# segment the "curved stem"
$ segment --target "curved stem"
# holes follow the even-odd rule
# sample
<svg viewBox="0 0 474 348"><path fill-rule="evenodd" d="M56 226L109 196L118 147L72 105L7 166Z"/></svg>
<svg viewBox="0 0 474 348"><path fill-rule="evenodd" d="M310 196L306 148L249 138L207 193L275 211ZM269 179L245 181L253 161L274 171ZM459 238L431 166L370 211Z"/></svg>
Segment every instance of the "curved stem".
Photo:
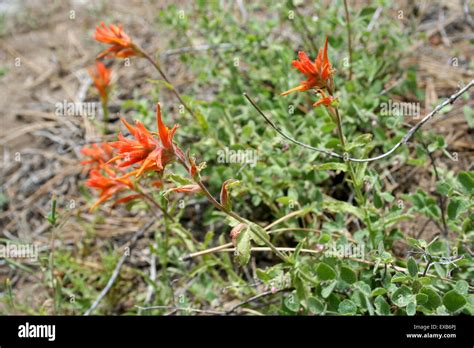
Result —
<svg viewBox="0 0 474 348"><path fill-rule="evenodd" d="M352 78L352 51L351 34L351 30L349 12L348 7L347 0L344 0L344 4L346 23L347 28L348 44L349 64L349 75L348 79L351 80Z"/></svg>
<svg viewBox="0 0 474 348"><path fill-rule="evenodd" d="M210 202L219 210L243 224L248 224L248 221L238 215L232 211L226 208L217 201L207 189L203 183L200 179L195 179L196 184L199 186ZM273 245L270 241L265 238L266 236L262 234L262 232L251 225L249 225L250 230L265 244L279 257L284 261L291 264L291 260Z"/></svg>
<svg viewBox="0 0 474 348"><path fill-rule="evenodd" d="M159 73L161 76L168 84L171 88L171 90L176 97L179 101L190 114L196 119L197 119L197 117L190 107L187 104L183 99L180 94L168 78L157 62L151 57L146 53L142 51L143 57L149 61Z"/></svg>
<svg viewBox="0 0 474 348"><path fill-rule="evenodd" d="M367 158L354 158L350 157L346 158L346 161L360 163L376 161L387 157L394 153L399 147L406 144L411 137L425 124L431 120L439 111L459 98L463 94L469 90L474 84L474 80L471 80L468 84L436 107L419 122L409 130L403 138L388 151L378 156ZM266 116L253 100L244 92L244 97L248 100L257 111L266 121L269 125L283 137L295 144L313 151L323 153L329 156L341 159L345 159L342 155L325 149L320 149L301 142L286 134Z"/></svg>

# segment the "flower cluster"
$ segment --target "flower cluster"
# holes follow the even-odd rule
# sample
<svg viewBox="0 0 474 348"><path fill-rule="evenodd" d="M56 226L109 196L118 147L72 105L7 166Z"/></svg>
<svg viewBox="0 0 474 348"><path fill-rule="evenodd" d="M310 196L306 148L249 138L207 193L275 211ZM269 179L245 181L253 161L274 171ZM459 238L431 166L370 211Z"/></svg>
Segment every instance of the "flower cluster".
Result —
<svg viewBox="0 0 474 348"><path fill-rule="evenodd" d="M184 164L188 162L182 150L172 141L178 125L174 126L171 130L163 123L160 104L157 104L156 116L157 120L157 132L150 132L140 121L135 121L135 126L130 125L123 117L122 122L130 133L131 138L125 137L122 133L118 133L118 141L96 144L89 147L84 147L80 152L89 158L80 163L84 165L89 165L89 178L86 183L87 186L100 191L99 200L93 205L91 210L119 193L130 189L136 193L119 199L113 205L121 204L140 197L142 193L138 186L137 180L145 173L157 173L161 175L168 164L177 159ZM178 192L191 192L184 189L177 189ZM159 182L153 186L161 186L161 182Z"/></svg>
<svg viewBox="0 0 474 348"><path fill-rule="evenodd" d="M107 103L108 97L108 91L111 78L111 69L107 69L104 63L100 61L96 61L95 65L93 67L89 67L88 71L91 78L93 82L101 97L102 103Z"/></svg>
<svg viewBox="0 0 474 348"><path fill-rule="evenodd" d="M94 39L100 42L111 45L110 47L98 55L96 59L100 59L105 57L109 57L126 58L132 56L142 56L143 53L139 47L133 43L130 37L122 30L122 25L117 25L111 24L107 27L102 21L101 25L96 27L96 30L94 35Z"/></svg>
<svg viewBox="0 0 474 348"><path fill-rule="evenodd" d="M326 38L324 49L320 49L314 63L310 60L305 52L301 51L298 54L299 60L293 60L292 65L305 75L307 79L301 82L300 85L282 93L281 96L285 96L294 92L302 92L310 90L315 90L322 98L312 105L316 106L325 105L331 112L330 108L336 103L336 99L332 96L333 82L333 75L335 71L329 61L327 52L328 46L328 38ZM325 94L324 90L328 91L328 95Z"/></svg>

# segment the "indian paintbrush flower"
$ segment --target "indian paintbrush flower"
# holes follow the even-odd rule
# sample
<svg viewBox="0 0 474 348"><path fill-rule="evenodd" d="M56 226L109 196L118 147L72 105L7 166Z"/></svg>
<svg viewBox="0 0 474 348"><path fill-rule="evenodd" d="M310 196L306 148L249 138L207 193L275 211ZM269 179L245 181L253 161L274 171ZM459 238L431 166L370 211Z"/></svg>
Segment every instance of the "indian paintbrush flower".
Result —
<svg viewBox="0 0 474 348"><path fill-rule="evenodd" d="M158 137L153 133L146 129L144 125L139 121L135 121L135 126L130 125L126 120L122 118L123 123L135 139L129 139L124 137L120 132L118 141L109 143L111 147L115 148L117 152L116 156L107 163L115 162L121 160L116 167L123 168L136 164L140 166L126 176L135 175L138 177L146 171L155 171L159 172L163 171L166 165L178 157L180 159L184 158L184 154L173 142L173 136L179 126L175 125L171 130L166 127L162 121L160 104L157 104L157 119Z"/></svg>
<svg viewBox="0 0 474 348"><path fill-rule="evenodd" d="M313 88L321 89L322 88L331 87L332 83L332 75L334 71L329 61L327 53L328 43L328 38L326 38L324 49L320 49L316 59L315 59L314 63L309 59L305 52L301 51L298 54L299 60L293 60L292 65L305 75L308 79L300 83L300 85L287 91L280 95L285 96L291 93L299 91L306 91Z"/></svg>
<svg viewBox="0 0 474 348"><path fill-rule="evenodd" d="M85 184L89 187L100 191L99 198L91 207L90 211L94 210L98 205L112 198L116 194L123 191L134 188L133 182L127 178L118 178L115 171L104 165L103 169L107 176L100 169L91 169L88 179ZM114 205L120 204L130 200L137 198L136 195L132 195L133 198L129 196L120 199L115 202Z"/></svg>
<svg viewBox="0 0 474 348"><path fill-rule="evenodd" d="M132 56L143 56L143 52L137 45L133 43L131 39L122 29L122 25L117 25L111 24L107 27L102 21L101 26L97 26L94 36L94 39L100 42L105 43L112 46L101 53L96 57L99 59L105 57L109 57L126 58Z"/></svg>
<svg viewBox="0 0 474 348"><path fill-rule="evenodd" d="M80 153L86 156L90 158L79 162L83 165L91 165L92 168L100 168L112 158L112 154L113 148L109 144L104 142L99 144L93 144L89 147L85 146L81 149Z"/></svg>
<svg viewBox="0 0 474 348"><path fill-rule="evenodd" d="M104 63L100 61L96 61L95 65L89 68L88 71L91 78L101 97L103 103L107 103L108 97L108 91L111 78L111 69L107 69Z"/></svg>

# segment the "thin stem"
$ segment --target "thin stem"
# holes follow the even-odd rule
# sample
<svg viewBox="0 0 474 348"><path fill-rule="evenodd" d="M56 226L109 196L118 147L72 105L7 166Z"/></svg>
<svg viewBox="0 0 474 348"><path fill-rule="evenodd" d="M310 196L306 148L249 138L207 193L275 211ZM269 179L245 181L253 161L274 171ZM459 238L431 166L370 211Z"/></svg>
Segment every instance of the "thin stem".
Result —
<svg viewBox="0 0 474 348"><path fill-rule="evenodd" d="M361 187L358 182L355 173L354 169L351 162L347 162L348 169L356 196L359 205L361 205L364 215L365 222L369 231L370 237L373 244L375 242L374 233L372 226L371 227L370 217L366 208L366 198L362 191ZM338 134L343 150L345 151L346 145L344 136L342 128L342 120L339 112L337 106L335 109Z"/></svg>
<svg viewBox="0 0 474 348"><path fill-rule="evenodd" d="M207 189L203 183L200 179L195 179L196 184L199 186L210 202L219 210L223 212L243 224L248 224L248 221L247 221L241 217L225 207L218 202ZM266 236L261 233L261 231L255 228L251 225L249 225L250 230L279 257L284 261L291 264L291 260L287 256L282 253L268 240L264 237Z"/></svg>
<svg viewBox="0 0 474 348"><path fill-rule="evenodd" d="M139 189L136 189L136 192L146 199L149 202L155 207L161 211L166 218L173 222L174 222L174 218L159 204L148 194Z"/></svg>
<svg viewBox="0 0 474 348"><path fill-rule="evenodd" d="M118 262L113 272L106 285L97 298L93 303L89 309L84 313L84 316L89 316L97 307L102 300L107 294L110 290L118 277L121 269L127 258L129 254L124 252ZM134 234L130 240L128 247L131 249L133 248L140 237L144 235L146 231L152 227L157 220L151 220L144 225L141 229Z"/></svg>
<svg viewBox="0 0 474 348"><path fill-rule="evenodd" d="M352 78L352 51L351 34L351 30L349 12L348 7L347 0L344 0L345 17L346 21L347 30L348 42L349 65L349 78L347 79L351 80Z"/></svg>
<svg viewBox="0 0 474 348"><path fill-rule="evenodd" d="M182 257L182 260L187 260L196 257L205 255L220 251L220 250L232 247L234 245L231 243L227 243L222 245L215 247L210 248L200 251L189 254ZM288 214L268 225L262 228L265 230L269 232L268 233L276 232L276 230L274 231L268 231L270 229L276 225L281 223L294 216L297 216L301 214L304 210L299 210Z"/></svg>
<svg viewBox="0 0 474 348"><path fill-rule="evenodd" d="M474 80L471 80L468 84L436 107L419 122L409 130L403 138L388 151L378 156L367 158L356 158L348 157L344 160L358 163L371 162L376 161L387 157L394 153L397 149L403 145L406 145L408 141L421 127L432 119L437 113L448 105L454 103L459 97L470 89L474 84ZM323 153L329 156L341 159L345 159L342 155L325 149L320 149L301 142L286 134L266 116L263 112L249 96L244 92L244 97L248 100L257 111L266 121L269 125L283 137L295 144L313 151Z"/></svg>
<svg viewBox="0 0 474 348"><path fill-rule="evenodd" d="M446 220L446 212L445 199L443 195L439 195L438 198L438 203L440 207L441 213L441 218L443 226L441 230L442 233L445 238L448 234L448 228ZM435 177L437 182L440 182L440 178L435 160L435 159L432 153L428 148L426 144L422 141L420 141L422 145L427 153L429 157L434 171Z"/></svg>
<svg viewBox="0 0 474 348"><path fill-rule="evenodd" d="M176 89L159 65L154 59L144 52L142 50L143 57L149 61L159 73L163 79L167 82L173 93L179 101L190 114L196 119L198 119L196 115L183 99L179 92Z"/></svg>

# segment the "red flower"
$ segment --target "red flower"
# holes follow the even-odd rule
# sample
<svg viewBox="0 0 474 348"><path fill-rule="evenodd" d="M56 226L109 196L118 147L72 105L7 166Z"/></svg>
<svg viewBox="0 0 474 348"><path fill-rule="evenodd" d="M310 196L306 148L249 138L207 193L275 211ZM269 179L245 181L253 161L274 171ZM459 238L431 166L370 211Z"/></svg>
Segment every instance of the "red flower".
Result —
<svg viewBox="0 0 474 348"><path fill-rule="evenodd" d="M106 101L108 96L108 87L110 83L111 69L107 69L104 63L100 61L96 61L95 67L90 67L88 70L89 74L92 79L95 86L99 92L103 100Z"/></svg>
<svg viewBox="0 0 474 348"><path fill-rule="evenodd" d="M92 169L89 175L89 179L86 181L86 185L91 188L101 191L99 195L99 200L97 201L91 206L90 211L94 210L98 205L108 200L112 197L119 192L129 189L133 189L133 183L130 179L126 178L117 178L115 172L106 166L103 168L108 175L109 176L105 176L102 172L97 169ZM131 198L127 200L125 198L131 197L130 196L120 199L113 204L115 205L123 203L129 200L137 198L138 197Z"/></svg>
<svg viewBox="0 0 474 348"><path fill-rule="evenodd" d="M124 58L132 56L142 56L143 54L139 47L134 44L131 39L122 29L122 25L116 26L118 25L110 24L108 28L102 21L101 23L101 27L97 25L94 37L97 41L112 45L112 46L98 55L98 59L105 57L105 56L112 57Z"/></svg>
<svg viewBox="0 0 474 348"><path fill-rule="evenodd" d="M135 120L135 127L131 125L124 119L121 120L136 140L125 138L120 132L118 141L110 143L110 146L118 150L117 155L108 162L114 162L118 160L123 160L116 166L121 167L127 167L134 164L140 165L138 169L127 174L127 177L134 174L138 178L144 171L163 171L166 165L175 159L176 155L180 158L185 156L181 151L172 141L174 134L178 127L176 124L170 131L162 122L160 104L157 104L157 122L159 139L153 136L155 134L147 130L141 122Z"/></svg>
<svg viewBox="0 0 474 348"><path fill-rule="evenodd" d="M112 154L113 148L109 144L105 143L98 144L93 144L89 147L84 146L80 152L84 155L91 158L80 162L83 165L92 165L92 167L101 167L112 158Z"/></svg>
<svg viewBox="0 0 474 348"><path fill-rule="evenodd" d="M315 88L325 88L328 84L328 80L332 77L333 71L332 67L328 59L327 53L328 43L328 38L326 38L324 49L320 49L317 57L313 64L304 51L298 52L299 60L295 60L291 63L308 78L307 80L300 83L300 85L280 94L283 96L287 95L293 92L300 91L300 92Z"/></svg>
<svg viewBox="0 0 474 348"><path fill-rule="evenodd" d="M333 106L333 102L337 99L333 97L329 95L329 96L326 95L323 90L318 90L318 93L322 95L320 96L323 97L312 105L315 107L322 105L329 107Z"/></svg>

